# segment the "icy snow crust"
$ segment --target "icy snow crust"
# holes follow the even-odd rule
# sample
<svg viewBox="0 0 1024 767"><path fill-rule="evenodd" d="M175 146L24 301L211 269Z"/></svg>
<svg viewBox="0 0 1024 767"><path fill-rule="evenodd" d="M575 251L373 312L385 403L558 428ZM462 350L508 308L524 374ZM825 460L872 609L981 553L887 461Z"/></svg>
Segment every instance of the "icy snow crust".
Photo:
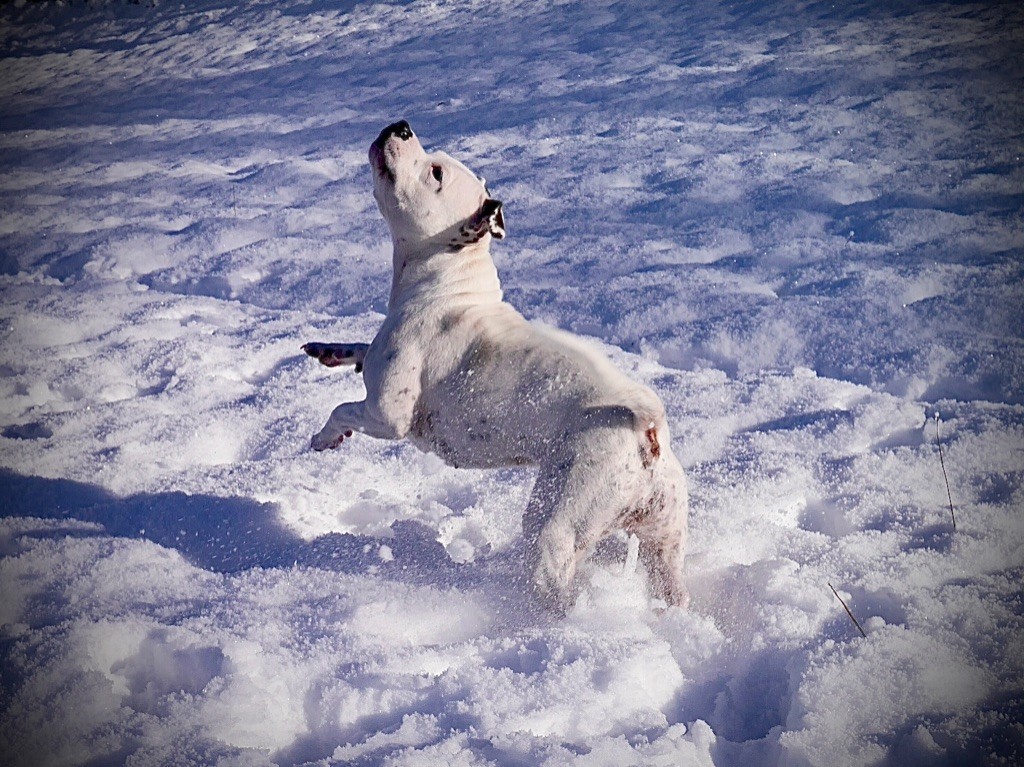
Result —
<svg viewBox="0 0 1024 767"><path fill-rule="evenodd" d="M0 762L6 765L752 765L994 765L1023 763L1024 436L1022 74L1024 13L1013 3L400 3L199 0L188 3L5 4L0 11L0 471L3 502L0 523ZM383 316L390 267L387 234L371 198L365 148L383 125L399 117L483 175L505 206L510 238L494 248L509 299L530 317L594 337L621 366L662 394L693 491L690 612L652 610L628 540L611 539L585 568L582 598L564 621L537 614L521 593L519 524L532 478L530 471L460 472L406 445L355 438L334 454L310 454L307 441L337 402L362 396L357 375L317 367L298 350L307 339L368 341ZM937 425L958 522L953 532L937 445ZM827 585L841 594L868 635L862 638Z"/></svg>

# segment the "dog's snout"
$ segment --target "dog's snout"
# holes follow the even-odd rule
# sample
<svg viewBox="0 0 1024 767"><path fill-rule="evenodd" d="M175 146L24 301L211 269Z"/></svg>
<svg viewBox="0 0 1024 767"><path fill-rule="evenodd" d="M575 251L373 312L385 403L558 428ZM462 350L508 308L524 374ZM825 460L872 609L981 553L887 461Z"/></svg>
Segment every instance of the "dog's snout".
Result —
<svg viewBox="0 0 1024 767"><path fill-rule="evenodd" d="M413 132L409 123L405 120L401 120L388 126L382 130L375 143L382 146L388 139L394 136L404 141L412 138Z"/></svg>

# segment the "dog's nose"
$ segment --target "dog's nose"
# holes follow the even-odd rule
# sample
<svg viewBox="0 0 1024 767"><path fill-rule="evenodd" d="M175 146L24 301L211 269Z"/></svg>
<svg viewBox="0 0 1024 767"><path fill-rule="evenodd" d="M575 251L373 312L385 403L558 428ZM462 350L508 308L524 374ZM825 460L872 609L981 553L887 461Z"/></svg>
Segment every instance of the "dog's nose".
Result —
<svg viewBox="0 0 1024 767"><path fill-rule="evenodd" d="M381 145L394 135L403 141L412 138L413 132L409 124L406 120L401 120L388 126L382 130L375 143Z"/></svg>
<svg viewBox="0 0 1024 767"><path fill-rule="evenodd" d="M413 133L411 127L408 122L404 120L400 120L391 126L391 133L401 139L406 140L412 137Z"/></svg>

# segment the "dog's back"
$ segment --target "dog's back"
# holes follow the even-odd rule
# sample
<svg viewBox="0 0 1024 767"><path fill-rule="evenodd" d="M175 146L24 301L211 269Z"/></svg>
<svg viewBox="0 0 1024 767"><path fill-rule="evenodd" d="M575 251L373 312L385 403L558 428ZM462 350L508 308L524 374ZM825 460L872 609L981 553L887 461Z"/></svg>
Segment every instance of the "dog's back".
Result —
<svg viewBox="0 0 1024 767"><path fill-rule="evenodd" d="M567 333L528 322L508 304L451 311L443 321L421 321L415 341L425 350L420 399L410 436L424 448L435 452L454 466L491 467L540 463L575 433L601 426L614 426L635 431L650 451L650 429L664 429L664 410L658 397L648 388L625 377L595 346Z"/></svg>

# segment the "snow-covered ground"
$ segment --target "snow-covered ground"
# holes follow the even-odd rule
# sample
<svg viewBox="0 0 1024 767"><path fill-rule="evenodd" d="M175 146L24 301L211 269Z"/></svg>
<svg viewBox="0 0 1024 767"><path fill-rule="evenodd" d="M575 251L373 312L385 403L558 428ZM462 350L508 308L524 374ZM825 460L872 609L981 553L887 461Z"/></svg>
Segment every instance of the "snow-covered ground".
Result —
<svg viewBox="0 0 1024 767"><path fill-rule="evenodd" d="M833 2L355 2L351 0L197 0L189 3L16 3L0 6L0 658L0 761L5 765L451 765L619 767L625 765L1007 765L1024 763L1024 40L1018 3ZM504 205L510 237L493 248L509 299L528 316L596 339L619 364L662 394L692 487L689 611L652 609L626 540L611 539L585 568L583 596L563 621L538 614L521 594L519 526L531 472L455 470L405 444L354 438L335 453L311 454L306 445L336 403L361 396L358 376L319 367L298 351L304 340L369 340L384 312L390 263L386 231L371 197L365 149L382 126L398 117L482 174ZM835 587L865 630L863 638L828 585ZM953 530L943 464L957 518Z"/></svg>

